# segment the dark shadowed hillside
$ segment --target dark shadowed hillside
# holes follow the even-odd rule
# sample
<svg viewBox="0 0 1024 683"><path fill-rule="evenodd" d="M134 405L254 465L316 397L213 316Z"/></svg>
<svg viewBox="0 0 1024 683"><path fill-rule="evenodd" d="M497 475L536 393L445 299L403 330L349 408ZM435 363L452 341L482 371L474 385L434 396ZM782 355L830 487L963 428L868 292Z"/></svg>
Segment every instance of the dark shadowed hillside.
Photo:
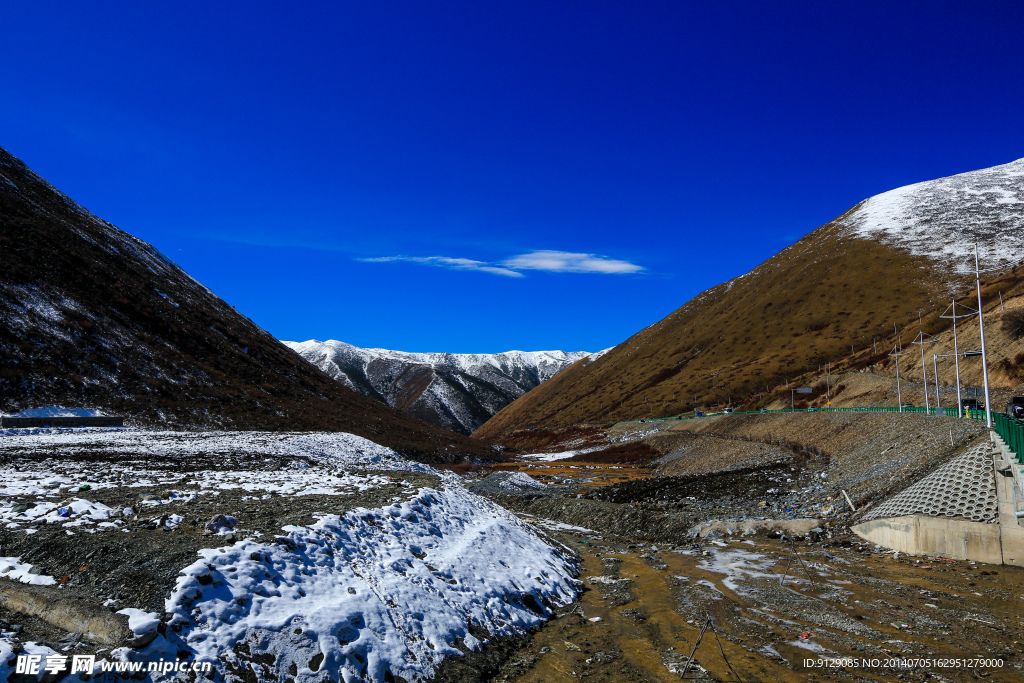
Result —
<svg viewBox="0 0 1024 683"><path fill-rule="evenodd" d="M44 181L19 160L0 148L0 409L8 411L48 404L95 407L128 416L133 423L158 427L200 429L339 430L351 432L424 460L445 461L493 453L486 445L434 427L349 390L291 351L196 281L150 245L97 218Z"/></svg>

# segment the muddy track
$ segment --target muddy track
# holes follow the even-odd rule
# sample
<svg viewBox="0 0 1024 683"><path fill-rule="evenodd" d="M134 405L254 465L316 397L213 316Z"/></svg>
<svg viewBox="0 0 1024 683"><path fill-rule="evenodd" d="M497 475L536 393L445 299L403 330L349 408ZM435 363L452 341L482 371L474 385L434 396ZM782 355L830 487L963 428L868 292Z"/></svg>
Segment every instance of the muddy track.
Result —
<svg viewBox="0 0 1024 683"><path fill-rule="evenodd" d="M539 629L525 646L510 656L493 680L538 683L580 680L645 682L678 681L707 617L714 627L704 634L685 679L727 681L933 681L1020 681L1024 664L1019 647L1024 631L1014 599L1024 589L1024 569L916 559L873 552L843 535L827 543L786 543L762 539L692 545L652 544L612 535L593 518L602 533L561 529L542 519L529 519L575 549L584 559L582 577L589 588L574 607ZM817 662L822 657L919 660L903 667L865 666L806 668L805 661ZM978 657L1000 661L999 666L943 667L919 663L921 659Z"/></svg>

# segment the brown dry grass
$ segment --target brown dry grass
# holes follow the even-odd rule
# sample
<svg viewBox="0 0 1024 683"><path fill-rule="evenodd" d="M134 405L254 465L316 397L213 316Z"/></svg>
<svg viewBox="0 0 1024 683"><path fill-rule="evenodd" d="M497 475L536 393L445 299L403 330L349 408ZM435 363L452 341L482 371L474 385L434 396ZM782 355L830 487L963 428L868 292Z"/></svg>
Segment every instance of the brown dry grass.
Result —
<svg viewBox="0 0 1024 683"><path fill-rule="evenodd" d="M551 429L584 423L596 423L680 414L699 407L755 402L783 384L784 379L815 371L825 361L849 356L852 343L856 352L849 362L874 363L885 359L871 349L872 338L879 338L879 352L892 343L894 322L902 329L917 325L918 307L931 311L924 320L926 331L938 331L946 325L937 315L944 305L951 276L939 277L930 261L873 241L848 237L840 218L816 230L743 277L706 291L661 321L641 331L595 362L581 361L503 409L475 433L475 437L504 441L514 430ZM966 297L971 283L965 278L952 278L959 294ZM998 291L989 286L985 296L995 297Z"/></svg>

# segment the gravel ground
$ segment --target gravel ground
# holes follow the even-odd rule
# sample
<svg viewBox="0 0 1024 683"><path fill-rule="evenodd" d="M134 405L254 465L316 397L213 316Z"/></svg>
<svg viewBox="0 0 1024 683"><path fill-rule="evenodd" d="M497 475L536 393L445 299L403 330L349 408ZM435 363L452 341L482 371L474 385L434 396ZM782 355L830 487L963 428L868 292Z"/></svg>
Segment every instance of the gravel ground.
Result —
<svg viewBox="0 0 1024 683"><path fill-rule="evenodd" d="M129 485L94 485L89 491L78 491L76 484L55 490L56 495L17 495L6 497L9 504L44 502L62 507L73 500L96 502L119 512L131 507L132 514L114 516L116 528L73 527L75 518L22 523L16 528L0 527L0 556L20 556L22 561L34 564L42 573L61 580L62 589L116 603L117 608L134 607L159 612L181 569L195 561L199 549L219 547L244 538L274 539L285 525L308 525L321 513L339 514L357 507L377 507L412 496L420 487L444 488L442 480L434 475L402 471L362 473L377 485L345 494L288 496L269 485L274 473L301 470L312 478L329 478L334 472L293 459L238 455L216 474L232 470L262 474L268 482L266 487L244 481L245 487L202 489L198 482L210 477L209 463L203 455L171 462L154 459L139 461L89 459L88 464L100 468L109 465L111 472L137 471L140 475ZM60 470L60 463L26 457L8 464L23 470ZM217 534L206 533L206 525L218 514L236 518L235 531L223 529ZM165 479L171 482L158 485L138 485L144 476L154 480ZM182 521L173 527L168 523L176 514Z"/></svg>
<svg viewBox="0 0 1024 683"><path fill-rule="evenodd" d="M679 476L708 474L716 472L741 469L759 465L789 463L793 461L793 450L787 447L751 441L704 436L687 432L672 432L649 438L648 443L668 453L655 461L657 475L668 476Z"/></svg>
<svg viewBox="0 0 1024 683"><path fill-rule="evenodd" d="M591 530L565 530L554 533L584 557L583 579L592 590L584 593L579 603L545 626L510 659L520 666L502 669L495 680L531 683L585 679L612 682L677 680L708 616L715 630L706 632L694 658L703 671L688 670L687 679L731 681L932 681L1019 681L1024 665L1019 646L1024 636L1017 603L1024 580L1024 569L876 553L846 533L820 542L787 543L765 539L692 544L648 543L611 534L602 525L592 523ZM803 662L824 657L918 660L896 667L855 665L807 669ZM985 666L937 666L921 660L977 657L999 661ZM551 530L551 521L531 520Z"/></svg>
<svg viewBox="0 0 1024 683"><path fill-rule="evenodd" d="M836 495L839 489L846 490L858 507L867 502L875 502L901 489L986 437L983 425L973 421L932 416L858 412L840 413L819 412L815 413L779 413L726 415L681 422L672 427L670 432L684 432L727 439L745 439L764 444L775 443L812 449L819 454L816 459L827 462L827 480ZM766 465L776 454L765 449Z"/></svg>

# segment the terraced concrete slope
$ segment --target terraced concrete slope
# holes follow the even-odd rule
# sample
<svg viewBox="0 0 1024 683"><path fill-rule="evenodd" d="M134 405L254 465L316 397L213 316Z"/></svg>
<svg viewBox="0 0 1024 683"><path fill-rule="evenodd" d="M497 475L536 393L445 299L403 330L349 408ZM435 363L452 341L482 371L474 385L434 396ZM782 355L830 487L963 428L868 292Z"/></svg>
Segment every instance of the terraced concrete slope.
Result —
<svg viewBox="0 0 1024 683"><path fill-rule="evenodd" d="M707 290L659 322L637 333L594 362L581 361L502 410L473 435L501 441L517 429L548 429L576 424L677 414L696 407L744 401L823 362L871 346L873 336L887 341L895 324L917 323L918 309L933 311L952 293L967 294L975 240L981 248L982 266L1013 265L1024 259L1024 158L1013 163L896 189L864 201L744 275Z"/></svg>
<svg viewBox="0 0 1024 683"><path fill-rule="evenodd" d="M127 416L133 424L186 428L347 431L369 438L413 457L434 461L458 460L464 454L485 458L494 451L483 444L436 428L345 388L294 353L195 280L150 245L99 219L54 188L0 147L0 410L7 412L47 405L94 408Z"/></svg>
<svg viewBox="0 0 1024 683"><path fill-rule="evenodd" d="M597 358L601 353L551 351L527 352L517 351L489 354L412 353L382 349L364 349L336 340L321 341L311 340L304 342L283 342L329 375L353 389L428 422L464 434L471 433L502 408L581 358Z"/></svg>

